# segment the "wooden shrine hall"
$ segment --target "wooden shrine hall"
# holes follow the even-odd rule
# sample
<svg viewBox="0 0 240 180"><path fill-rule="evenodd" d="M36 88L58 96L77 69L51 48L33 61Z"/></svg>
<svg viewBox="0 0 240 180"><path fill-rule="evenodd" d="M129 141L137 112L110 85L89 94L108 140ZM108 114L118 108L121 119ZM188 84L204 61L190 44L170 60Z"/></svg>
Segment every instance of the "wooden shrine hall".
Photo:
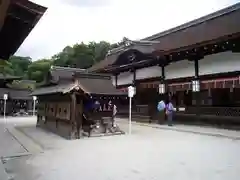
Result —
<svg viewBox="0 0 240 180"><path fill-rule="evenodd" d="M161 99L170 99L174 104L177 110L175 119L182 122L200 120L208 123L223 124L231 123L234 124L240 124L240 26L238 22L240 17L240 2L234 5L182 25L137 41L127 40L123 46L111 50L103 61L95 65L88 70L92 72L112 73L112 83L119 89L126 91L128 86L132 85L136 87L136 94L134 98L134 103L135 111L150 117L152 119L159 119L157 109L157 102Z"/></svg>
<svg viewBox="0 0 240 180"><path fill-rule="evenodd" d="M123 132L116 126L113 127L110 123L112 115L112 106L109 104L119 104L124 101L127 101L127 97L125 93L117 89L112 85L111 76L103 74L89 73L82 69L59 67L53 66L46 78L46 83L35 90L32 95L39 97L38 98L37 126L45 128L62 136L68 139L76 139L84 136L108 134L122 134ZM93 106L95 108L88 108Z"/></svg>

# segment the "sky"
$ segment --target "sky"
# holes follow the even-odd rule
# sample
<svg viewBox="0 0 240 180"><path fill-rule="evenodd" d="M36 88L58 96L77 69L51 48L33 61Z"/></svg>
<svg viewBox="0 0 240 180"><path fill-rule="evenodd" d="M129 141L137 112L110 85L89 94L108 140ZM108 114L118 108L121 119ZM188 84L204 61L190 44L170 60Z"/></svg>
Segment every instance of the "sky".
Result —
<svg viewBox="0 0 240 180"><path fill-rule="evenodd" d="M46 12L18 50L16 55L25 56L30 56L34 60L45 58L49 58L60 51L68 45L72 45L77 43L104 40L112 43L120 41L124 37L134 40L141 39L182 24L221 9L240 1L238 0L30 0L41 5L48 7Z"/></svg>

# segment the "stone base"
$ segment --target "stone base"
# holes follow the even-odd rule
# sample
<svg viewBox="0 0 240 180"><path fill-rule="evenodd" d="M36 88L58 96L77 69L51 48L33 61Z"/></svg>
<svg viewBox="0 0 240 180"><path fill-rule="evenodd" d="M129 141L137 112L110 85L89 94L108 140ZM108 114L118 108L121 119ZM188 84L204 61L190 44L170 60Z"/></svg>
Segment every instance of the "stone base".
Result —
<svg viewBox="0 0 240 180"><path fill-rule="evenodd" d="M77 128L72 129L72 124L71 126L70 122L65 122L59 121L57 124L56 121L47 121L46 123L43 121L38 121L37 126L38 127L45 129L58 135L70 140L74 139L78 139L84 137L94 137L114 135L124 134L124 133L118 126L114 127L105 126L101 125L95 125L91 127L91 129L88 128L90 127L83 127L79 134L78 133L76 129ZM90 134L89 133L90 130Z"/></svg>

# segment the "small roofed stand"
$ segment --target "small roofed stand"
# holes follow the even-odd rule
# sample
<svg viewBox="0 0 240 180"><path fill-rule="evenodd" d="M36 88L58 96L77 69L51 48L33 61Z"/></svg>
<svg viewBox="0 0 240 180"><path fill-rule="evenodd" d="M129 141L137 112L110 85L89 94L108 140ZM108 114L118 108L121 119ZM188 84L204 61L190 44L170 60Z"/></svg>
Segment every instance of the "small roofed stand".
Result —
<svg viewBox="0 0 240 180"><path fill-rule="evenodd" d="M112 106L109 106L109 100L116 105L122 101L127 101L127 94L117 89L112 85L111 76L86 72L85 70L73 68L52 67L48 75L46 83L41 87L38 88L31 94L38 97L37 127L45 128L68 139L78 139L84 136L92 136L120 134L125 133L117 126L112 126L112 117L113 111Z"/></svg>

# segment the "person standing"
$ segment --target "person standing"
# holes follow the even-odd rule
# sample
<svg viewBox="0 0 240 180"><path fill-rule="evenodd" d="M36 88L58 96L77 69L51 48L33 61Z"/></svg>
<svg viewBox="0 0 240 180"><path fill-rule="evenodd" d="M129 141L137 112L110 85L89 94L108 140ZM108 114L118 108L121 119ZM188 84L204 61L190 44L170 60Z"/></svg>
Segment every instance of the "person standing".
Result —
<svg viewBox="0 0 240 180"><path fill-rule="evenodd" d="M162 100L160 101L159 101L157 106L158 114L158 123L161 124L162 124L165 118L164 119L165 115L165 110L166 106L164 101Z"/></svg>
<svg viewBox="0 0 240 180"><path fill-rule="evenodd" d="M172 101L168 101L166 104L166 112L167 118L168 126L172 126L173 124L172 125L173 117L174 107L172 103L170 102Z"/></svg>
<svg viewBox="0 0 240 180"><path fill-rule="evenodd" d="M112 126L115 126L115 120L117 112L117 107L114 103L113 105L113 122Z"/></svg>
<svg viewBox="0 0 240 180"><path fill-rule="evenodd" d="M112 111L112 127L116 126L115 125L115 119L117 112L117 106L110 101L109 100L109 104L107 104L111 107Z"/></svg>

